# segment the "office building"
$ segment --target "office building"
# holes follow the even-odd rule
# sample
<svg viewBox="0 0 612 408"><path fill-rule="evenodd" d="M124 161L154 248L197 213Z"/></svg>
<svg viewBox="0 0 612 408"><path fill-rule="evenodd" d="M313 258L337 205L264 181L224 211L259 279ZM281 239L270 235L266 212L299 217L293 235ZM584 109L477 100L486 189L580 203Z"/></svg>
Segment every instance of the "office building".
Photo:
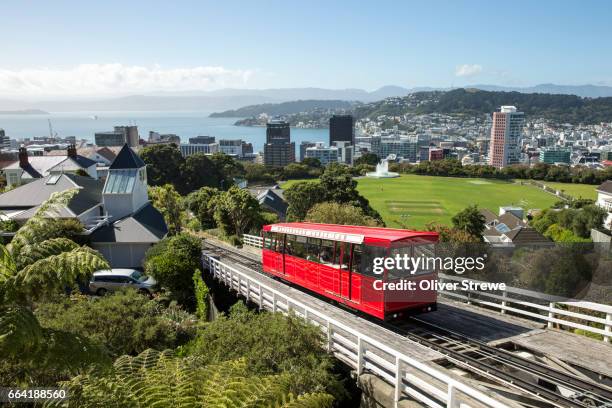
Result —
<svg viewBox="0 0 612 408"><path fill-rule="evenodd" d="M289 123L282 121L272 121L267 124L266 135L266 143L264 146L264 162L266 166L283 167L290 163L295 162L295 143L290 141L290 128Z"/></svg>
<svg viewBox="0 0 612 408"><path fill-rule="evenodd" d="M215 143L215 137L213 136L195 136L197 137L193 137L189 138L189 144L210 144Z"/></svg>
<svg viewBox="0 0 612 408"><path fill-rule="evenodd" d="M396 158L401 158L413 162L417 162L417 150L418 142L416 138L403 136L405 137L398 136L382 137L377 136L372 138L371 147L371 151L381 159L387 158L391 155L395 155Z"/></svg>
<svg viewBox="0 0 612 408"><path fill-rule="evenodd" d="M115 126L113 131L109 132L99 132L95 133L95 142L97 146L122 146L127 143L131 147L137 147L139 144L139 135L137 126Z"/></svg>
<svg viewBox="0 0 612 408"><path fill-rule="evenodd" d="M330 147L325 147L322 142L317 142L315 146L306 148L306 158L314 158L319 160L323 166L325 166L330 163L338 163L338 148L334 146Z"/></svg>
<svg viewBox="0 0 612 408"><path fill-rule="evenodd" d="M175 134L161 134L157 132L153 131L149 131L148 143L153 144L168 144L173 143L179 145L180 143L180 137Z"/></svg>
<svg viewBox="0 0 612 408"><path fill-rule="evenodd" d="M197 153L210 154L218 153L220 151L218 143L204 144L193 144L181 144L179 147L181 153L184 158Z"/></svg>
<svg viewBox="0 0 612 408"><path fill-rule="evenodd" d="M299 150L299 161L303 161L306 156L306 149L310 147L315 147L317 144L314 142L306 141L304 141L300 143Z"/></svg>
<svg viewBox="0 0 612 408"><path fill-rule="evenodd" d="M561 163L570 164L571 160L570 159L571 154L568 149L552 148L547 149L542 149L539 154L539 161L543 163L550 164Z"/></svg>
<svg viewBox="0 0 612 408"><path fill-rule="evenodd" d="M337 141L333 143L338 150L337 158L340 163L351 165L353 164L354 152L354 146L349 143L351 142L345 141Z"/></svg>
<svg viewBox="0 0 612 408"><path fill-rule="evenodd" d="M329 119L329 124L330 146L334 146L334 142L341 141L349 142L352 145L354 145L354 123L352 115L334 115Z"/></svg>
<svg viewBox="0 0 612 408"><path fill-rule="evenodd" d="M240 139L230 140L224 139L220 139L218 145L219 143L219 148L220 152L228 155L232 155L240 157L244 156L243 155L243 151L242 149L243 145L243 141Z"/></svg>
<svg viewBox="0 0 612 408"><path fill-rule="evenodd" d="M520 142L522 130L524 122L524 112L518 112L516 107L512 106L502 106L499 112L494 112L491 133L491 137L489 157L489 164L498 168L502 168L512 164L520 163Z"/></svg>

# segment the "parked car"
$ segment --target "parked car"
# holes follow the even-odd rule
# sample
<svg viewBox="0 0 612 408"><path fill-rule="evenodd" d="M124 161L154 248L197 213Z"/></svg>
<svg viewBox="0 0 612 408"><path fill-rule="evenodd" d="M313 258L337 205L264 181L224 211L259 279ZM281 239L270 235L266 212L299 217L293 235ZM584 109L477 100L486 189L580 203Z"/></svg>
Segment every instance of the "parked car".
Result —
<svg viewBox="0 0 612 408"><path fill-rule="evenodd" d="M145 275L140 271L136 269L131 269L115 268L117 269L100 270L93 273L93 276L89 284L89 291L100 296L104 295L108 292L123 288L130 287L149 295L154 292L154 288L157 283L153 278Z"/></svg>

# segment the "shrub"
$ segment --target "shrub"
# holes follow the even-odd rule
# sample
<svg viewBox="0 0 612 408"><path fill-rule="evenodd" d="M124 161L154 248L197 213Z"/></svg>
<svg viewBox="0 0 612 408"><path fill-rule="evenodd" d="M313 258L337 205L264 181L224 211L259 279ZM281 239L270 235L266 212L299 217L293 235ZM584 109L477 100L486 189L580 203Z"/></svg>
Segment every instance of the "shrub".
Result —
<svg viewBox="0 0 612 408"><path fill-rule="evenodd" d="M188 310L191 311L195 310L195 305L193 275L193 271L200 267L201 259L201 244L200 239L186 233L182 233L172 237L165 238L148 251L145 258L145 272L156 279L160 286L164 288L170 292L170 297L176 300Z"/></svg>
<svg viewBox="0 0 612 408"><path fill-rule="evenodd" d="M166 308L154 300L149 299L133 290L126 290L98 298L89 298L82 296L57 298L55 302L40 303L35 312L43 327L66 331L84 336L106 347L110 355L117 356L124 354L137 354L149 348L160 349L173 348L191 339L195 333L195 322L193 317L183 312L180 319L170 318L170 314L175 313L176 305Z"/></svg>

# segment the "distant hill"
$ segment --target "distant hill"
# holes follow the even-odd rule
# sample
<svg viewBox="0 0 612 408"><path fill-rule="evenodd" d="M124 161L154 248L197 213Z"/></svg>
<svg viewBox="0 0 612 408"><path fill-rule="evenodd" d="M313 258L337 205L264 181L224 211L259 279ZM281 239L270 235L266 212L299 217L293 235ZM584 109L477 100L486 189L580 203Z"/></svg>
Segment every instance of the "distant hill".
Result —
<svg viewBox="0 0 612 408"><path fill-rule="evenodd" d="M301 113L299 112L327 111L331 110L336 111L353 109L358 104L355 102L350 102L339 100L299 100L297 101L285 102L274 104L270 103L264 104L246 106L235 110L229 110L221 112L213 113L209 117L251 117L258 116L265 113L269 116L280 116Z"/></svg>
<svg viewBox="0 0 612 408"><path fill-rule="evenodd" d="M477 89L465 89L461 88L448 91L440 91L418 92L403 98L394 98L376 102L357 107L354 112L357 117L374 117L380 115L399 115L410 112L419 113L474 114L487 114L493 112L503 105L513 105L530 116L551 119L561 123L586 123L591 124L603 122L612 122L612 97L600 98L584 98L574 95L563 95L536 93L528 94L516 92L485 91Z"/></svg>
<svg viewBox="0 0 612 408"><path fill-rule="evenodd" d="M612 97L612 86L586 85L567 85L545 84L541 84L531 87L508 87L492 85L472 85L471 88L475 88L483 90L492 91L518 92L525 93L534 93L557 94L572 95L595 98L600 97Z"/></svg>

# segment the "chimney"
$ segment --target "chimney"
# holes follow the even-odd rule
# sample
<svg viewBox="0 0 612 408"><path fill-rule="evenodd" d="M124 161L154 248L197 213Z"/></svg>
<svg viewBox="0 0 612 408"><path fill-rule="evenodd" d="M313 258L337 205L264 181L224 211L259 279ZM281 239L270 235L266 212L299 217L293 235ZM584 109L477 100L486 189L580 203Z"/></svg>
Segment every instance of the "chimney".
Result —
<svg viewBox="0 0 612 408"><path fill-rule="evenodd" d="M19 148L18 159L19 157L19 164L21 168L27 167L29 165L28 154L26 147L23 146Z"/></svg>
<svg viewBox="0 0 612 408"><path fill-rule="evenodd" d="M67 156L74 159L75 157L76 159L77 153L76 148L74 144L70 144L67 149Z"/></svg>

